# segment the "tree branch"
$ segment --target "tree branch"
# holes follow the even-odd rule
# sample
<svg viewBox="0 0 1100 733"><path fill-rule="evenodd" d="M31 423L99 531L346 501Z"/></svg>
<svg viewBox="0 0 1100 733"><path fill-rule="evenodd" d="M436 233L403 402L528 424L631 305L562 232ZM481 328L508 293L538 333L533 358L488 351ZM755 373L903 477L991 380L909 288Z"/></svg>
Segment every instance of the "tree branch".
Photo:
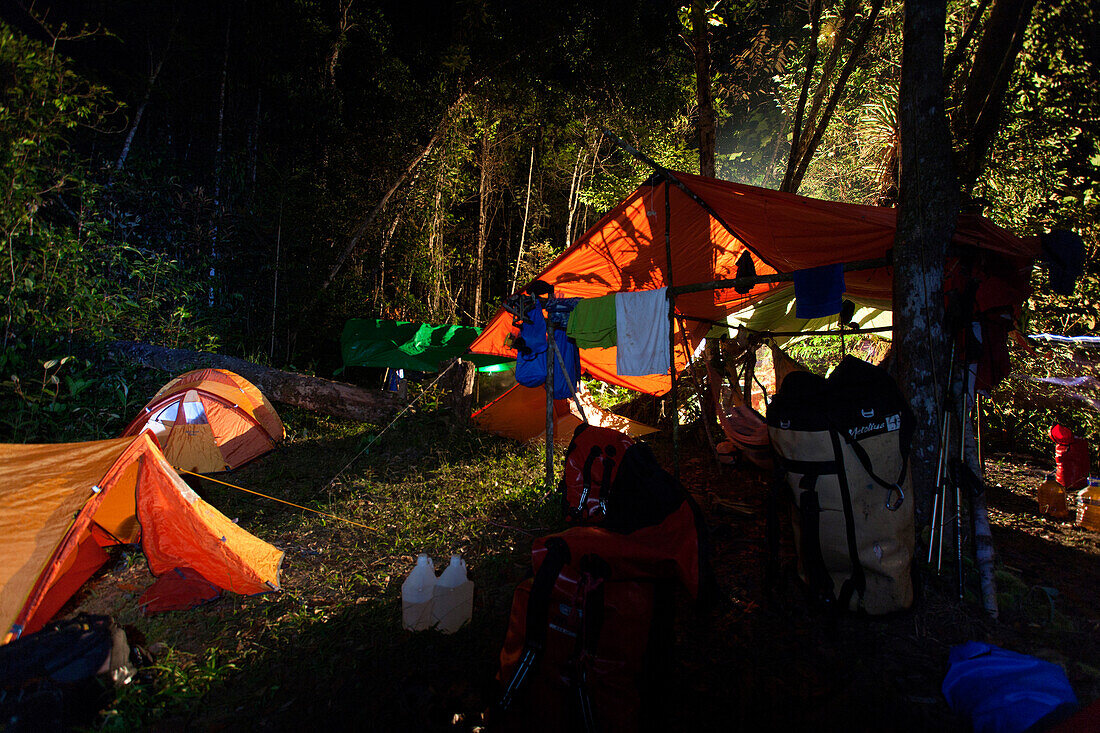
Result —
<svg viewBox="0 0 1100 733"><path fill-rule="evenodd" d="M792 130L791 148L786 171L780 189L782 191L790 191L791 178L798 162L803 134L803 117L818 53L818 37L820 33L820 18L822 6L821 0L811 0L809 11L811 23L811 31L810 46L807 52L805 73L796 110L794 123Z"/></svg>

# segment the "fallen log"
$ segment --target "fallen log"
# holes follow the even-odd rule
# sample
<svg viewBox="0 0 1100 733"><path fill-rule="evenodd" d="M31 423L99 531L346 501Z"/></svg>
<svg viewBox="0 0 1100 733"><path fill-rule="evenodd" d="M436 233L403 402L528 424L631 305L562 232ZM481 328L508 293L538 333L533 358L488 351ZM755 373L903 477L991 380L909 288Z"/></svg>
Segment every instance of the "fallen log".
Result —
<svg viewBox="0 0 1100 733"><path fill-rule="evenodd" d="M371 390L340 382L266 367L239 358L206 352L168 348L140 342L119 342L110 343L108 349L116 357L176 375L189 370L201 368L217 368L230 370L251 381L271 400L338 417L366 422L375 422L393 415L402 405L395 394L379 390Z"/></svg>

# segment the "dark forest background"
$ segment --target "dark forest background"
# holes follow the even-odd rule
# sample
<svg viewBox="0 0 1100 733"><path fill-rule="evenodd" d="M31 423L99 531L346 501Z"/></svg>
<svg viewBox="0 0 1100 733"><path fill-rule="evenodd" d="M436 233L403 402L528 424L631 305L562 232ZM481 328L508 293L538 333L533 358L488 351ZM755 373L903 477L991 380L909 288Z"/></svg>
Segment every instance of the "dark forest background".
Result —
<svg viewBox="0 0 1100 733"><path fill-rule="evenodd" d="M669 169L699 171L698 29L705 22L718 177L838 200L894 205L897 184L901 3L742 1L696 7L652 0L609 2L282 0L177 3L152 0L3 3L0 28L0 277L3 366L19 366L22 354L67 353L65 343L123 338L218 350L263 362L330 371L339 363L335 340L348 317L381 317L481 325L504 296L523 283L650 173L601 134L607 128ZM1024 28L987 153L960 184L965 203L1024 236L1056 227L1074 228L1085 237L1090 270L1080 298L1033 302L1041 327L1073 334L1096 326L1097 170L1100 164L1096 5L1088 0L980 0L948 4L948 106L961 159L977 133L960 115L987 38L999 39L990 19L1012 2ZM822 128L797 181L790 181L792 128Z"/></svg>

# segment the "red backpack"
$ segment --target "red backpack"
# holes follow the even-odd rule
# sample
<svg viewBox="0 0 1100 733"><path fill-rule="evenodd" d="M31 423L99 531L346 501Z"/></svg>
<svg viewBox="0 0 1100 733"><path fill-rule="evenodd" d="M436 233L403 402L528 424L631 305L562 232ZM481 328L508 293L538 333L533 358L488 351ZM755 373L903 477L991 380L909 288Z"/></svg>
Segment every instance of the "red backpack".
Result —
<svg viewBox="0 0 1100 733"><path fill-rule="evenodd" d="M608 500L612 492L612 485L627 449L635 443L630 437L616 430L581 423L576 429L566 452L562 480L560 486L565 517L570 522L587 525L603 523L607 515Z"/></svg>
<svg viewBox="0 0 1100 733"><path fill-rule="evenodd" d="M667 672L673 639L673 589L671 580L620 578L622 570L596 553L587 553L575 558L564 534L537 541L532 557L536 575L517 586L514 596L509 627L501 653L498 680L507 688L499 704L497 726L499 730L531 732L638 730L656 691L653 687ZM594 528L577 528L569 532L603 532Z"/></svg>

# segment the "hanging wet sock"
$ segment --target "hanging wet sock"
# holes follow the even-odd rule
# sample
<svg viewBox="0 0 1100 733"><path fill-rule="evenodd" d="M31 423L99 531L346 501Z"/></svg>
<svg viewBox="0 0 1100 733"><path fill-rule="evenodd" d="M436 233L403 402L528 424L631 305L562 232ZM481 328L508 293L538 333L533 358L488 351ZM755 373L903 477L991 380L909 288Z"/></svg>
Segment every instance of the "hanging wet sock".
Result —
<svg viewBox="0 0 1100 733"><path fill-rule="evenodd" d="M744 251L738 259L736 263L736 279L756 276L755 264L751 255L748 251ZM746 294L751 291L754 286L752 283L747 285L738 285L734 287L735 291L740 294Z"/></svg>

